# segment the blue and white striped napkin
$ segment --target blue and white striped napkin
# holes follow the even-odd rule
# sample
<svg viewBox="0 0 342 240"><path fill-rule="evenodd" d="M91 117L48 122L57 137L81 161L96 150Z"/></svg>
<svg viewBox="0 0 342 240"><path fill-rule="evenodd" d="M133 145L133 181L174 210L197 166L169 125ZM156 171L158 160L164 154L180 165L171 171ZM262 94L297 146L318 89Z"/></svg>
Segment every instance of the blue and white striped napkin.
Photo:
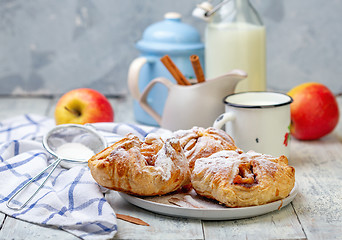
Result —
<svg viewBox="0 0 342 240"><path fill-rule="evenodd" d="M41 142L43 135L55 125L54 120L46 117L35 115L25 115L0 122L0 211L15 218L47 226L56 226L77 236L84 239L111 239L118 230L114 211L106 201L100 187L93 179L87 166L79 166L67 169L58 166L45 185L26 207L18 211L10 209L6 206L6 202L17 190L54 160L44 149ZM107 139L109 145L131 132L142 138L152 131L166 136L170 133L166 130L152 127L120 123L97 123L92 125ZM26 200L25 195L33 193L41 181L37 181L30 185L23 193L18 195L11 203L20 204L21 199Z"/></svg>

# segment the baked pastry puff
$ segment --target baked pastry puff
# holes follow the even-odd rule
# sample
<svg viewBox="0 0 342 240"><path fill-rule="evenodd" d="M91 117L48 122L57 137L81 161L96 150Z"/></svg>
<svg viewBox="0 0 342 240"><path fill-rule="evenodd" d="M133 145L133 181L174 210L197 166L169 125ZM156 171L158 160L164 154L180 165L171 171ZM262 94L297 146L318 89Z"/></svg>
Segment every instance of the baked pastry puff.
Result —
<svg viewBox="0 0 342 240"><path fill-rule="evenodd" d="M190 173L187 160L181 147L178 139L174 138L168 138L165 142L158 136L154 134L148 134L143 142L136 136L132 134L128 134L122 139L89 159L88 164L92 175L96 182L107 188L140 196L149 196L162 195L176 190L190 182Z"/></svg>
<svg viewBox="0 0 342 240"><path fill-rule="evenodd" d="M196 160L200 158L205 158L217 152L224 150L234 150L238 152L242 152L235 144L233 139L225 131L211 127L206 129L201 127L193 127L192 129L186 130L179 130L174 132L174 136L179 139L180 139L181 145L189 162L190 171L194 168Z"/></svg>
<svg viewBox="0 0 342 240"><path fill-rule="evenodd" d="M235 151L222 151L205 158L197 159L191 175L192 186L199 195L216 200L229 207L243 207L261 205L285 198L289 195L295 184L295 169L288 165L288 159L284 156L277 158L267 155L260 154L252 151L245 153L238 153Z"/></svg>

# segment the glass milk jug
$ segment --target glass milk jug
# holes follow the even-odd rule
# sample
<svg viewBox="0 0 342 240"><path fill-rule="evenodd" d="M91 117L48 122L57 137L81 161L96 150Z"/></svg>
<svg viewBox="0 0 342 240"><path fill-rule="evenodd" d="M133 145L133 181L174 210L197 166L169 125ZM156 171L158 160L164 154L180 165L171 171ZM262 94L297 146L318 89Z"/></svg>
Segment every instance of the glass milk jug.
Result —
<svg viewBox="0 0 342 240"><path fill-rule="evenodd" d="M250 91L262 91L266 90L266 37L265 28L257 12L248 0L232 0L228 1L223 1L220 8L210 18L205 31L205 66L206 74L208 79L224 74L234 69L241 69L248 73L248 78L240 82L237 86L235 92Z"/></svg>

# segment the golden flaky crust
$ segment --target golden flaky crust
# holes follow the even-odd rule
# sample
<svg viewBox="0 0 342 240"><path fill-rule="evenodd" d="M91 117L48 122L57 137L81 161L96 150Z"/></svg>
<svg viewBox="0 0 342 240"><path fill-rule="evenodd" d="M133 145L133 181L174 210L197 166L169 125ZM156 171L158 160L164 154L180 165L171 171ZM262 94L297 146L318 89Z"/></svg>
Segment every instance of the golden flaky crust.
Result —
<svg viewBox="0 0 342 240"><path fill-rule="evenodd" d="M260 205L275 201L287 197L293 188L295 183L295 171L293 167L289 166L287 158L283 156L276 158L270 156L257 153L250 151L246 153L238 153L235 151L222 151L205 158L197 159L191 175L191 180L193 187L199 195L214 199L224 204L229 207L243 207Z"/></svg>
<svg viewBox="0 0 342 240"><path fill-rule="evenodd" d="M164 142L162 139L154 134L149 134L143 142L136 136L129 133L126 137L92 157L88 162L91 173L96 182L107 188L136 195L145 196L149 196L162 195L176 190L190 182L190 173L187 160L181 147L178 139L174 138L170 138Z"/></svg>
<svg viewBox="0 0 342 240"><path fill-rule="evenodd" d="M239 152L243 152L235 145L234 141L225 131L218 129L212 127L205 129L201 127L194 127L189 130L181 130L174 132L174 136L181 140L181 145L189 162L190 171L192 170L195 164L195 161L200 158L205 158L217 152L224 150L234 150Z"/></svg>

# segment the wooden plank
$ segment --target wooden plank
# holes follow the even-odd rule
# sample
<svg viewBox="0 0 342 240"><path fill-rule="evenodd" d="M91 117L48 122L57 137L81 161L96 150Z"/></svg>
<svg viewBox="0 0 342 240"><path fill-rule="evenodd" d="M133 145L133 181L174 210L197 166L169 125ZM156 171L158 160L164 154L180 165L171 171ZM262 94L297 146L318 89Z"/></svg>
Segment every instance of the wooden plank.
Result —
<svg viewBox="0 0 342 240"><path fill-rule="evenodd" d="M336 136L332 134L322 139L315 141L300 141L294 140L292 143L292 152L290 161L296 169L296 177L299 184L299 193L292 203L304 230L309 240L322 239L341 239L342 233L342 213L341 209L342 205L342 162L341 158L342 154L342 143L336 140Z"/></svg>
<svg viewBox="0 0 342 240"><path fill-rule="evenodd" d="M9 118L14 117L20 115L31 113L31 114L46 115L47 110L49 105L50 105L51 99L47 98L32 98L26 97L28 98L21 97L23 98L17 98L1 97L0 100L0 121Z"/></svg>
<svg viewBox="0 0 342 240"><path fill-rule="evenodd" d="M54 97L51 101L47 108L46 116L52 118L54 118L54 113L57 102L60 97L60 96L58 97Z"/></svg>
<svg viewBox="0 0 342 240"><path fill-rule="evenodd" d="M292 204L279 211L253 218L233 221L203 221L205 239L239 239L243 238L254 239L339 239L342 234L342 173L342 143L337 141L336 136L331 135L318 141L305 142L294 140L291 147L292 153L289 163L296 168L296 176L299 192ZM152 226L139 226L117 219L119 230L115 239L203 239L201 221L169 217L148 212L127 203L118 194L110 201L116 212L140 218ZM54 228L48 228L15 219L0 213L0 239L79 239L68 233ZM1 97L0 102L0 120L26 113L33 113L53 117L53 113L56 99L42 98L9 98ZM128 122L135 123L131 98L109 98L114 108L116 122Z"/></svg>
<svg viewBox="0 0 342 240"><path fill-rule="evenodd" d="M280 210L273 211L274 212L252 218L228 221L204 221L203 225L204 229L205 239L257 239L263 240L266 239L304 239L306 238L292 206L290 204Z"/></svg>
<svg viewBox="0 0 342 240"><path fill-rule="evenodd" d="M79 238L71 234L61 230L54 228L41 226L23 221L15 219L11 217L7 217L2 228L0 232L0 239L4 239L27 240L33 240L42 239L46 240L50 239L52 240L56 239L71 240L79 240Z"/></svg>
<svg viewBox="0 0 342 240"><path fill-rule="evenodd" d="M114 239L178 239L203 239L202 227L200 220L169 217L157 214L141 209L128 203L120 197L118 193L114 191L111 191L106 197L115 211L116 213L123 214L138 218L148 223L151 226L140 226L121 220L117 219L118 227L118 232Z"/></svg>
<svg viewBox="0 0 342 240"><path fill-rule="evenodd" d="M131 123L136 124L137 122L135 121L133 109L133 99L129 96L125 97L115 98L109 98L109 100L114 110L114 121L117 122Z"/></svg>

